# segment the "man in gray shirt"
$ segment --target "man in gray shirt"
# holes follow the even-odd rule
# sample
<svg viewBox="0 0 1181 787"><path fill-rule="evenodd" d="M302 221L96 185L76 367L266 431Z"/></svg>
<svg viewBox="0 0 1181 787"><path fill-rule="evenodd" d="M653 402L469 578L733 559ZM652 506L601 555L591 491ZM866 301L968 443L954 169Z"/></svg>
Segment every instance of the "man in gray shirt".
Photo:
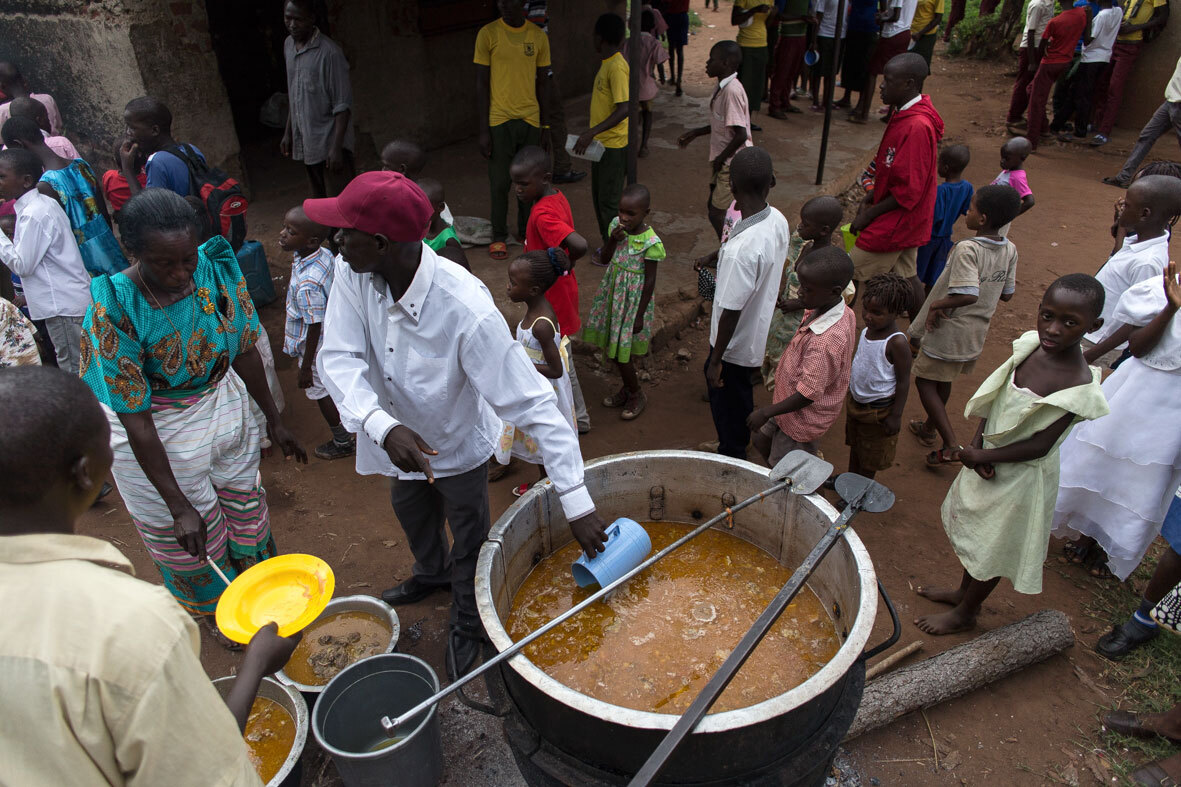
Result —
<svg viewBox="0 0 1181 787"><path fill-rule="evenodd" d="M284 7L284 22L289 35L284 44L289 104L288 123L280 146L282 154L304 162L314 198L337 195L355 175L353 152L354 135L351 123L352 94L348 62L339 46L317 29L311 0L289 0Z"/></svg>

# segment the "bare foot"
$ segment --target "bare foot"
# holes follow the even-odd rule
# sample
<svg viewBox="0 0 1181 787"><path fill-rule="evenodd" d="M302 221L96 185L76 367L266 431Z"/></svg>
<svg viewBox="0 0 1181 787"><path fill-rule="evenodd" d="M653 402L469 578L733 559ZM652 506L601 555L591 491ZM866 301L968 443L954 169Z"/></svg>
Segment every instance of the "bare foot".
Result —
<svg viewBox="0 0 1181 787"><path fill-rule="evenodd" d="M933 601L950 605L955 606L961 603L964 594L962 588L928 588L920 586L914 591L919 595Z"/></svg>
<svg viewBox="0 0 1181 787"><path fill-rule="evenodd" d="M976 620L974 616L968 616L957 607L950 611L934 615L930 615L919 618L914 621L915 625L921 630L931 635L942 635L955 633L973 628L975 626Z"/></svg>

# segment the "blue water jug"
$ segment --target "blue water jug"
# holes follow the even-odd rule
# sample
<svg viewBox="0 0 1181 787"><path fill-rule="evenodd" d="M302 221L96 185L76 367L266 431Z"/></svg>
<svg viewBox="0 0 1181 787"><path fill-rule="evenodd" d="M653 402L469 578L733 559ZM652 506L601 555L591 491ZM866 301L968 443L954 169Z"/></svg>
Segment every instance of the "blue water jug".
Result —
<svg viewBox="0 0 1181 787"><path fill-rule="evenodd" d="M595 584L605 587L624 575L643 562L651 550L651 541L645 529L636 521L622 517L617 519L606 529L607 539L605 550L589 560L584 553L572 564L572 573L579 587L586 587Z"/></svg>
<svg viewBox="0 0 1181 787"><path fill-rule="evenodd" d="M255 240L247 240L236 253L241 270L245 279L249 293L256 307L261 307L273 302L276 298L275 290L269 267L262 244Z"/></svg>

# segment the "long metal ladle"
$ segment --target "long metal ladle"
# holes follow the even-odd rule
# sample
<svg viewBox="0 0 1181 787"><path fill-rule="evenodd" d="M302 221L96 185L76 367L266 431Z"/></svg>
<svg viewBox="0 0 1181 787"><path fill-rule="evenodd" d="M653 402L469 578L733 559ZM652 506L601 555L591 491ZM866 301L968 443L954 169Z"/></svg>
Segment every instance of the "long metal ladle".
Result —
<svg viewBox="0 0 1181 787"><path fill-rule="evenodd" d="M387 736L394 737L400 727L416 716L491 668L512 657L528 645L583 610L638 574L713 526L748 506L761 501L778 492L788 490L795 494L810 494L820 487L834 469L831 464L802 450L789 452L770 472L770 479L777 482L766 490L728 507L725 511L710 519L570 609L542 626L412 708L393 719L387 716L382 717L381 725Z"/></svg>
<svg viewBox="0 0 1181 787"><path fill-rule="evenodd" d="M846 531L853 516L862 510L878 513L888 510L894 505L895 495L879 483L852 473L844 473L836 479L836 491L846 502L846 507L837 520L833 522L799 567L731 652L717 671L629 783L628 787L644 787L654 780L678 746L696 727L819 564Z"/></svg>

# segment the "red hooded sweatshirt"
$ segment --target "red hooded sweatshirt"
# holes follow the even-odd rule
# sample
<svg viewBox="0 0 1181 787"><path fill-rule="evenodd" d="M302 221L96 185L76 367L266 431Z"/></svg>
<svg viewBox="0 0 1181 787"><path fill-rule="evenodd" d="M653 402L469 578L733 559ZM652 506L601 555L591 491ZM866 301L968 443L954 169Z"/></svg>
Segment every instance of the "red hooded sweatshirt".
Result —
<svg viewBox="0 0 1181 787"><path fill-rule="evenodd" d="M925 245L931 238L937 186L937 146L943 135L944 124L927 95L922 95L917 103L907 109L895 113L886 128L875 159L875 180L873 192L873 205L893 194L901 207L881 215L860 233L855 246L865 251L877 253L891 252Z"/></svg>

